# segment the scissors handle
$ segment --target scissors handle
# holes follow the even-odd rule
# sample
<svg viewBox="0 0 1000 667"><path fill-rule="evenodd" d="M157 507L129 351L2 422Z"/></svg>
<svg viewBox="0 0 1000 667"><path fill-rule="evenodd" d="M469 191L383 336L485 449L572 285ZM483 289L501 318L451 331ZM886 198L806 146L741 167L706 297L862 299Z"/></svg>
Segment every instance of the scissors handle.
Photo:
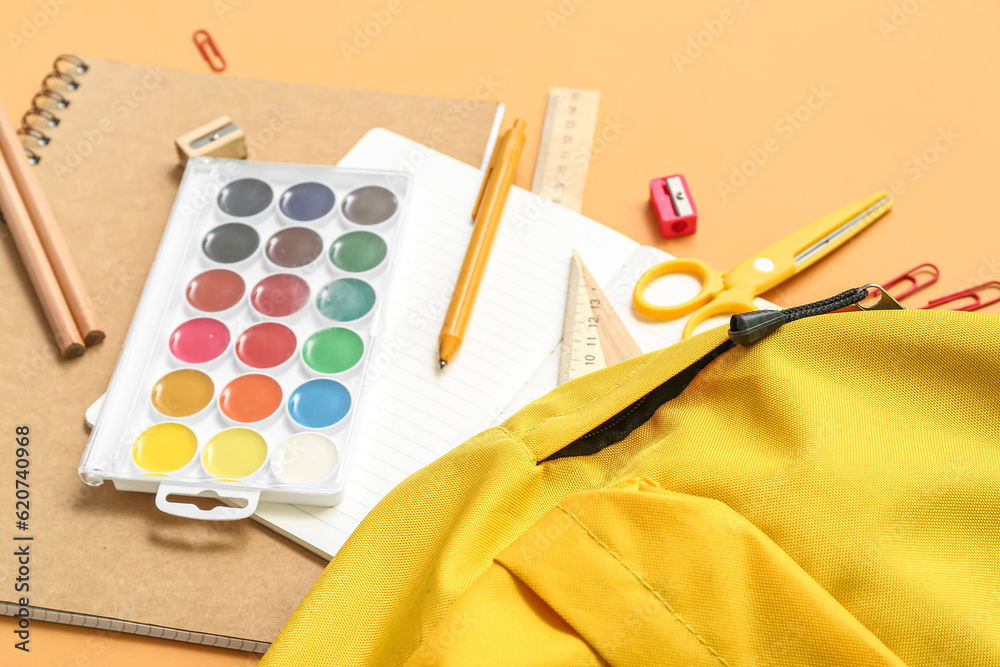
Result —
<svg viewBox="0 0 1000 667"><path fill-rule="evenodd" d="M686 339L692 336L698 326L708 319L714 316L738 314L758 310L753 301L754 294L751 288L744 286L725 290L721 292L712 300L702 307L694 311L688 319L683 330L682 338Z"/></svg>
<svg viewBox="0 0 1000 667"><path fill-rule="evenodd" d="M676 319L689 314L704 306L723 290L724 273L713 269L703 262L692 259L672 259L653 266L640 277L635 286L633 293L634 304L639 313L652 319L665 320ZM666 305L653 304L646 300L644 293L651 282L663 276L678 273L691 274L701 281L702 287L698 294L689 300L678 304Z"/></svg>

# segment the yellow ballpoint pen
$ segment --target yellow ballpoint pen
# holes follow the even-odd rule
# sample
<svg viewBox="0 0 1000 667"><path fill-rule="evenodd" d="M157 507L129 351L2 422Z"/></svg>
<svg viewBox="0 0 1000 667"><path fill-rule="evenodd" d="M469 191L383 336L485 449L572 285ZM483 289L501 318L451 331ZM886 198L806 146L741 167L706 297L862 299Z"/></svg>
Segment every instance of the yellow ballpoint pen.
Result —
<svg viewBox="0 0 1000 667"><path fill-rule="evenodd" d="M525 143L525 122L518 118L499 141L486 172L472 214L475 224L468 248L439 338L439 362L442 369L449 363L461 344L506 201Z"/></svg>

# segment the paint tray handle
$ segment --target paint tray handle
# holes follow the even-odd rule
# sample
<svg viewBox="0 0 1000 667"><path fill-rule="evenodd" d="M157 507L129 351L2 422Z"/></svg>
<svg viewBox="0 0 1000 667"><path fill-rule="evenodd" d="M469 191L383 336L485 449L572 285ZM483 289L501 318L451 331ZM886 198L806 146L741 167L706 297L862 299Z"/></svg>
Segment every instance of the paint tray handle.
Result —
<svg viewBox="0 0 1000 667"><path fill-rule="evenodd" d="M224 490L196 488L178 485L160 484L156 493L155 504L162 512L175 516L194 519L219 521L244 519L252 515L256 509L260 491L253 490L228 489ZM172 495L195 497L200 496L222 500L226 504L203 510L193 504L186 502L175 502L167 498Z"/></svg>

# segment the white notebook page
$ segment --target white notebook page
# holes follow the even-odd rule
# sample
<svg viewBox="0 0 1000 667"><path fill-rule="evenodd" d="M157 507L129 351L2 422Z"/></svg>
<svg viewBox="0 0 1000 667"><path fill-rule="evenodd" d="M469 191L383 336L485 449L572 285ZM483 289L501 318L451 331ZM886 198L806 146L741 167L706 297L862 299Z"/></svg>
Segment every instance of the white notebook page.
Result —
<svg viewBox="0 0 1000 667"><path fill-rule="evenodd" d="M516 187L512 188L462 347L444 371L438 370L437 339L472 230L471 210L481 182L481 171L383 129L369 132L339 164L351 168L400 169L412 173L414 179L404 238L393 280L394 288L386 309L386 326L364 390L362 411L354 435L354 455L344 502L333 508L266 503L259 506L254 518L319 554L331 558L366 514L400 481L479 432L498 423L502 410L560 345L571 252L577 250L597 280L606 285L631 258L639 246L636 242L598 223Z"/></svg>

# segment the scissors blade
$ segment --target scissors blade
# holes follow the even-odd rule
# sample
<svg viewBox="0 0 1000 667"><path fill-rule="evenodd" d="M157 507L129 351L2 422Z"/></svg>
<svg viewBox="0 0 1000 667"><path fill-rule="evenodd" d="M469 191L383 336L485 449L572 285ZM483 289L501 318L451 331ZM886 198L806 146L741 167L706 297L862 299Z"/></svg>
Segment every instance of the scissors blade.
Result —
<svg viewBox="0 0 1000 667"><path fill-rule="evenodd" d="M875 222L891 209L893 202L883 190L841 209L811 224L788 238L799 236L802 247L795 256L796 272L803 270L842 245L868 226Z"/></svg>
<svg viewBox="0 0 1000 667"><path fill-rule="evenodd" d="M759 295L801 271L842 245L886 213L893 204L885 191L880 191L807 225L745 260L725 274L725 288L749 287L753 295Z"/></svg>

